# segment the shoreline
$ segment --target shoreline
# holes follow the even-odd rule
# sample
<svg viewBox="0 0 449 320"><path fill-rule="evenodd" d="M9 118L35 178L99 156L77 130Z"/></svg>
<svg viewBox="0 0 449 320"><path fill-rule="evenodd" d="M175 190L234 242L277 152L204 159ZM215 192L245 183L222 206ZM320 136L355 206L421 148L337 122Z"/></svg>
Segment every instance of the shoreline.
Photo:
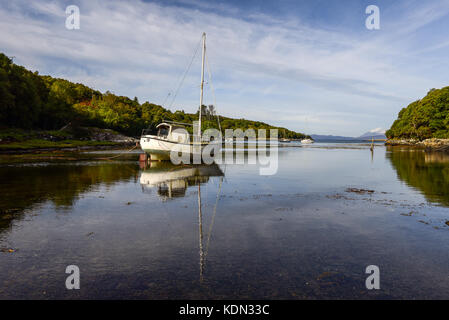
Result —
<svg viewBox="0 0 449 320"><path fill-rule="evenodd" d="M102 129L94 127L75 127L67 126L59 130L27 130L19 128L0 128L0 154L24 154L54 151L70 151L100 149L116 149L128 147L136 144L138 139L121 134L110 129Z"/></svg>
<svg viewBox="0 0 449 320"><path fill-rule="evenodd" d="M449 139L429 138L431 139L426 139L421 141L416 139L390 139L385 142L385 146L406 146L429 150L432 151L449 151Z"/></svg>
<svg viewBox="0 0 449 320"><path fill-rule="evenodd" d="M122 143L123 142L100 141L98 144L90 145L69 146L65 147L46 147L26 148L22 149L18 148L6 149L0 150L0 155L14 155L29 154L46 152L57 151L65 151L69 152L74 151L97 150L118 150L135 145L135 143L128 142Z"/></svg>
<svg viewBox="0 0 449 320"><path fill-rule="evenodd" d="M109 140L101 141L88 141L76 140L71 142L76 142L74 146L73 144L66 146L48 146L25 148L0 148L0 155L15 155L39 153L56 151L71 152L75 151L98 150L118 150L136 145L137 139L133 139L133 141L113 141ZM401 146L419 149L425 149L431 151L449 151L449 139L442 139L433 138L420 141L415 139L390 139L385 142L385 146ZM282 147L290 147L287 145L282 145Z"/></svg>

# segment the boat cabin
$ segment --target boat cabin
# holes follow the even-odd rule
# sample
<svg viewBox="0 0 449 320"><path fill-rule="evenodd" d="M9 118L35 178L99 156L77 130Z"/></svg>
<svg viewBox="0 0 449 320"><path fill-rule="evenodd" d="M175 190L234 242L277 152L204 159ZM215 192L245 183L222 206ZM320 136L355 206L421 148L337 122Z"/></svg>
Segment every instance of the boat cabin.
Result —
<svg viewBox="0 0 449 320"><path fill-rule="evenodd" d="M156 127L157 129L157 137L160 138L165 139L179 143L189 143L190 137L186 130L183 126L166 123L165 122L160 124Z"/></svg>

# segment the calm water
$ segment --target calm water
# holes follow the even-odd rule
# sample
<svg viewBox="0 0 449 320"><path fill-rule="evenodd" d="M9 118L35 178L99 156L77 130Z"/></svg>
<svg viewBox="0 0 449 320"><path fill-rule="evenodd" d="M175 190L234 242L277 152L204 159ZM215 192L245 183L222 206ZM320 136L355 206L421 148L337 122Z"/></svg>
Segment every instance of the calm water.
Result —
<svg viewBox="0 0 449 320"><path fill-rule="evenodd" d="M260 176L257 165L178 167L156 163L145 169L140 169L136 153L119 160L100 160L106 153L44 155L25 164L17 164L17 159L2 158L0 169L0 298L76 299L81 298L171 299L236 298L301 299L346 298L449 298L449 195L449 155L402 149L388 149L378 145L372 157L368 146L359 144L315 144L310 146L281 148L279 154L279 170L275 176ZM81 273L81 290L65 290L65 267L73 264L79 266ZM380 269L380 290L368 291L365 287L365 267L376 264ZM199 210L199 193L201 202L201 216Z"/></svg>

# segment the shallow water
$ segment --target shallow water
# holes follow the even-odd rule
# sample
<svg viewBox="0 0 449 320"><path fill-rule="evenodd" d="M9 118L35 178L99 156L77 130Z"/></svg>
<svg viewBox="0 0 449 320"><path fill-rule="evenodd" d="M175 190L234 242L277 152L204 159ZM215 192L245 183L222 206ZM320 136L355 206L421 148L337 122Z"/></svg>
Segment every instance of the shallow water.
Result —
<svg viewBox="0 0 449 320"><path fill-rule="evenodd" d="M2 160L0 168L0 298L74 299L78 298L211 299L227 298L280 299L369 298L377 299L424 298L449 298L449 197L449 155L416 150L376 146L373 156L367 144L316 144L301 148L291 144L286 148L279 148L279 170L274 176L261 176L257 165L174 166L154 163L149 168L140 169L136 154L113 160L98 160L93 153L56 157L20 164ZM67 265L78 265L81 273L81 290L66 290ZM380 267L380 290L367 290L365 269L369 264ZM201 196L201 217L199 213L199 191ZM105 158L104 151L97 156Z"/></svg>

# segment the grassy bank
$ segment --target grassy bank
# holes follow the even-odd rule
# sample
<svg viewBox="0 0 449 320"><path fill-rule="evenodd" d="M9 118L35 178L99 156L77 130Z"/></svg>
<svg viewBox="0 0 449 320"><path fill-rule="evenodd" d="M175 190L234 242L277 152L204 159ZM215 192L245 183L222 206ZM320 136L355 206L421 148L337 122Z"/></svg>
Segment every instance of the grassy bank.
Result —
<svg viewBox="0 0 449 320"><path fill-rule="evenodd" d="M85 146L114 146L119 145L119 143L106 141L88 141L66 140L56 142L39 139L35 139L31 140L11 143L7 144L0 144L0 151L7 150L21 150L36 149L59 148L71 148Z"/></svg>
<svg viewBox="0 0 449 320"><path fill-rule="evenodd" d="M51 130L27 130L15 128L4 128L0 130L0 152L19 152L42 149L59 149L83 147L108 146L119 146L126 143L121 140L115 140L110 137L118 137L115 132L103 130L95 128L84 128L70 129L61 131ZM97 139L98 134L102 135L103 139Z"/></svg>

